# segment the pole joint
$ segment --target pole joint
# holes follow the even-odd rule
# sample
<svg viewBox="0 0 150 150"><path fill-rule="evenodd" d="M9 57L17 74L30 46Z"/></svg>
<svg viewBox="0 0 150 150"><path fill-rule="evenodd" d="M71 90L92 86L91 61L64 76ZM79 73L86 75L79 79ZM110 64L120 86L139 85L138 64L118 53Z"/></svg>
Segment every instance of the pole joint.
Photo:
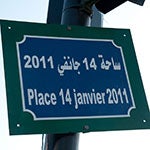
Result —
<svg viewBox="0 0 150 150"><path fill-rule="evenodd" d="M92 6L101 0L81 0L80 9L80 10L85 12L89 15L92 15Z"/></svg>
<svg viewBox="0 0 150 150"><path fill-rule="evenodd" d="M71 1L66 0L65 7L64 6L64 11L68 9L73 9L71 8L77 9L82 12L88 13L86 14L90 16L92 15L92 6L101 0L82 0L78 1L74 0L69 0Z"/></svg>

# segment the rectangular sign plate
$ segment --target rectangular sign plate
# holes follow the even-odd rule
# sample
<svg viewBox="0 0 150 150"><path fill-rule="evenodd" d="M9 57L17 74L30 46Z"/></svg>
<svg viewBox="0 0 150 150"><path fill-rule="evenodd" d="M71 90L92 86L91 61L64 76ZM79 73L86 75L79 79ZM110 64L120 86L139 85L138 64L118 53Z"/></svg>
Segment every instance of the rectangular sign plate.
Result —
<svg viewBox="0 0 150 150"><path fill-rule="evenodd" d="M112 29L98 28L78 27L72 26L68 28L67 26L38 24L18 22L8 21L0 21L1 27L3 49L7 97L10 134L23 134L46 133L88 132L91 131L117 130L138 129L150 128L149 115L149 111L141 79L131 38L130 31L126 29Z"/></svg>
<svg viewBox="0 0 150 150"><path fill-rule="evenodd" d="M117 46L112 40L95 39L69 38L31 36L25 35L22 41L18 42L17 43L18 62L19 66L23 105L23 110L28 112L33 115L34 120L42 120L84 118L98 118L121 117L130 116L130 111L135 108L134 100L132 94L125 63L122 48Z"/></svg>

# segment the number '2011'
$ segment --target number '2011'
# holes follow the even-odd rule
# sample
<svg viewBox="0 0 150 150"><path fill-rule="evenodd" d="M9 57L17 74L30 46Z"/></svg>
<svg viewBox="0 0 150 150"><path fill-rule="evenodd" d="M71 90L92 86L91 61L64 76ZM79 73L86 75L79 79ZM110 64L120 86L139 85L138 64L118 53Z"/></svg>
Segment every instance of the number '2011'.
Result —
<svg viewBox="0 0 150 150"><path fill-rule="evenodd" d="M45 57L46 56L37 57L39 56L33 55L34 56L25 55L23 59L25 60L24 67L24 68L31 69L29 68L33 68L37 69L41 67L42 68L47 69L45 68L50 67L52 70L54 68L53 57L51 56L49 56L47 60Z"/></svg>
<svg viewBox="0 0 150 150"><path fill-rule="evenodd" d="M115 89L114 88L112 89L107 88L106 93L107 95L108 93L108 104L116 104L121 103L121 104L125 103L129 103L128 97L127 93L126 88L123 88L121 91L121 88Z"/></svg>

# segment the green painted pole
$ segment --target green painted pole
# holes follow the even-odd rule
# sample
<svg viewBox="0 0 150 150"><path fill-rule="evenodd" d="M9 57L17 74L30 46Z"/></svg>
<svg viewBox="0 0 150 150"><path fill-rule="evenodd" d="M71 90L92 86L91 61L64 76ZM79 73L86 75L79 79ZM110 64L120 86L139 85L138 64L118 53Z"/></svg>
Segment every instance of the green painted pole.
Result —
<svg viewBox="0 0 150 150"><path fill-rule="evenodd" d="M70 25L87 26L91 26L92 12L93 12L92 8L94 3L100 0L64 0L63 12L62 13L61 24L64 25ZM78 150L79 140L79 133L68 133L64 134L47 134L43 135L43 143L42 150ZM101 26L101 21L100 24ZM48 19L49 21L49 18Z"/></svg>

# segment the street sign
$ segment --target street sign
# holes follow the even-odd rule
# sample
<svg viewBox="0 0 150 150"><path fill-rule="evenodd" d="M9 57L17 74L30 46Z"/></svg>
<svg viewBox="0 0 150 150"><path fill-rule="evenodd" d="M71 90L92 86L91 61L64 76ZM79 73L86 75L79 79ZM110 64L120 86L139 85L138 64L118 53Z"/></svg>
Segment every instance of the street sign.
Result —
<svg viewBox="0 0 150 150"><path fill-rule="evenodd" d="M10 134L58 133L81 132L112 130L141 129L150 127L148 106L146 100L145 95L140 76L135 54L131 38L130 31L126 29L118 29L92 28L71 26L71 27L55 25L36 24L10 21L0 21L1 27L3 49L6 85Z"/></svg>
<svg viewBox="0 0 150 150"><path fill-rule="evenodd" d="M33 36L25 35L22 41L18 42L17 43L18 60L22 93L23 105L23 110L28 112L33 115L34 120L42 120L83 118L120 117L130 116L130 111L135 108L135 106L129 81L123 54L122 48L117 46L112 40L75 38L57 37Z"/></svg>

